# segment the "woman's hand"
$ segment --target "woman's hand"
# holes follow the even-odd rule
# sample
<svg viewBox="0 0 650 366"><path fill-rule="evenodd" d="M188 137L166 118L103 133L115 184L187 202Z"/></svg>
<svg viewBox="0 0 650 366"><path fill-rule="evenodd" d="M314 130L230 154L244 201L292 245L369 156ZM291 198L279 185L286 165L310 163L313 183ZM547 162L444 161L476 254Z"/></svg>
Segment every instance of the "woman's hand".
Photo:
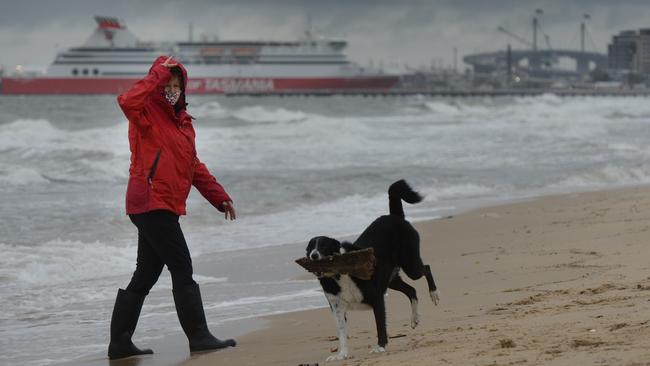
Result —
<svg viewBox="0 0 650 366"><path fill-rule="evenodd" d="M168 68L172 68L177 66L179 64L173 60L173 56L169 56L161 65Z"/></svg>
<svg viewBox="0 0 650 366"><path fill-rule="evenodd" d="M225 213L225 219L227 220L230 215L230 220L235 220L236 218L236 212L232 201L224 201L221 205Z"/></svg>

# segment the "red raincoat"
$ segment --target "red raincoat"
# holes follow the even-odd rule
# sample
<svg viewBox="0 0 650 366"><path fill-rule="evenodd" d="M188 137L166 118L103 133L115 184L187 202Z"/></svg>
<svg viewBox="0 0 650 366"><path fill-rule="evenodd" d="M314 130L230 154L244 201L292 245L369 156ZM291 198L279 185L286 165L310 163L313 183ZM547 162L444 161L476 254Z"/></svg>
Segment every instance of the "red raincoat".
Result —
<svg viewBox="0 0 650 366"><path fill-rule="evenodd" d="M192 118L185 110L186 105L184 92L176 105L180 108L178 114L163 96L164 87L171 77L171 71L161 64L168 58L160 55L154 62L147 76L133 85L130 90L118 96L118 102L129 121L129 141L131 153L131 160L126 197L126 214L137 214L159 209L169 210L179 215L186 214L186 201L192 184L216 208L223 212L222 202L232 200L207 168L197 157L195 146L195 132L191 123ZM182 85L187 86L187 73L184 67L179 63L183 76Z"/></svg>

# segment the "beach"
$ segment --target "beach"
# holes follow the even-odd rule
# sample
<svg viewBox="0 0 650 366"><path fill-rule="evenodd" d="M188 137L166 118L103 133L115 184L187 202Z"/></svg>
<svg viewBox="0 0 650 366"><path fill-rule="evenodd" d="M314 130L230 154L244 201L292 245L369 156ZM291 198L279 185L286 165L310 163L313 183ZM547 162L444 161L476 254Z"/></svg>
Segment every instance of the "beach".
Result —
<svg viewBox="0 0 650 366"><path fill-rule="evenodd" d="M68 4L22 1L2 9L0 71L0 366L122 366L293 365L301 366L476 365L650 365L650 249L646 244L650 221L650 28L633 27L650 9L630 1L608 6L591 0L578 7L538 0L534 9L511 2L389 2L377 4L358 2L162 2L154 8L142 1L89 1ZM395 243L403 252L389 252L407 269L385 294L372 294L346 277L341 284L343 302L352 296L345 347L339 351L342 317L315 275L299 265L311 240L320 237L375 246L376 261L385 258L377 234L365 235L370 224L382 230L395 219L376 220L391 213L405 218L418 230L426 278L412 279L406 247L412 240ZM193 354L189 349L202 349L236 340L236 347ZM406 181L403 205L398 211L394 188ZM226 342L205 342L194 325ZM379 265L375 272L396 275L400 269ZM381 309L380 319L363 303L363 299ZM111 361L109 355L143 354ZM412 231L381 235L413 237Z"/></svg>
<svg viewBox="0 0 650 366"><path fill-rule="evenodd" d="M582 249L592 242L573 243L576 228L597 232L601 226L580 226L590 212L589 203L575 200L566 212L576 211L572 230L534 239L543 230L500 229L514 218L511 225L534 227L544 217L519 213L464 222L478 208L516 204L535 205L557 195L650 185L649 104L638 98L567 98L545 95L527 98L432 98L421 96L398 98L333 97L329 98L267 98L192 96L191 110L197 135L197 154L233 198L237 209L237 221L227 221L194 189L187 200L188 215L180 219L192 256L195 280L200 284L207 317L216 336L238 338L241 346L213 357L254 357L248 349L287 352L301 362L323 362L336 344L333 320L317 281L294 263L311 237L325 235L340 239L353 239L378 216L388 212L386 192L390 184L402 178L426 198L418 205L405 205L406 216L423 232L423 252L441 288L442 303L434 308L419 280L422 320L419 329L409 329L410 306L403 295L389 293L390 340L386 360L421 336L422 340L464 340L475 350L478 341L450 328L481 334L472 324L502 317L512 323L520 313L492 314L487 311L521 300L547 289L529 285L578 277L601 268L581 267L572 261L612 261L606 250ZM105 365L111 315L117 289L127 286L136 264L137 231L123 211L129 164L128 125L113 96L0 96L0 118L0 251L0 364L28 366L62 365ZM134 338L139 346L153 348L155 356L137 360L142 365L178 365L190 359L175 310L169 273L165 270L145 301ZM370 312L350 314L353 362L363 362L376 334ZM277 322L272 316L309 310L311 324L286 332L288 346L278 346L281 337L253 333ZM515 347L503 350L514 354L529 346L512 334ZM598 284L574 285L566 301L571 302L578 292ZM436 343L436 354L452 343ZM554 299L546 297L517 311ZM301 358L295 349L314 350ZM546 223L545 231L564 227ZM507 337L495 331L487 333L490 337ZM573 249L604 256L571 253ZM295 337L300 334L317 330L313 336ZM489 338L490 347L502 340Z"/></svg>
<svg viewBox="0 0 650 366"><path fill-rule="evenodd" d="M418 223L423 259L431 266L441 294L441 302L436 308L428 298L424 279L414 283L419 295L421 322L415 330L409 327L410 309L407 299L400 293L389 291L387 297L389 343L385 354L368 354L376 340L376 333L371 311L356 311L348 314L351 359L331 364L352 365L574 365L578 364L647 365L650 359L647 341L650 331L650 277L648 236L650 227L650 187L642 187L548 196L517 203L479 209L448 218ZM334 320L328 308L267 317L264 328L240 337L236 348L193 357L182 365L281 365L322 364L338 345Z"/></svg>

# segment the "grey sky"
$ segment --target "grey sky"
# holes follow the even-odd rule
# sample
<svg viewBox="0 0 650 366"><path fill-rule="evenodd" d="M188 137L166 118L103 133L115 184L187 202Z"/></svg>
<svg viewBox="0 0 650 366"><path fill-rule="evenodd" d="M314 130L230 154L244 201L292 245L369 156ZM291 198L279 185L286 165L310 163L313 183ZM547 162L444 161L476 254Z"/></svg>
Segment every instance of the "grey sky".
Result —
<svg viewBox="0 0 650 366"><path fill-rule="evenodd" d="M295 39L305 30L308 15L319 35L346 39L350 44L347 52L351 59L362 64L382 61L385 66L396 63L414 66L429 65L433 62L452 65L454 47L458 48L460 68L462 56L470 53L502 49L510 42L515 48L522 45L495 30L501 25L529 40L532 36L531 17L536 8L544 9L540 21L554 48L579 48L578 28L583 14L591 14L588 26L591 38L587 43L588 49L604 52L613 34L625 29L650 28L650 5L648 1L576 0L567 1L551 0L431 0L427 1L413 0L392 1L386 0L212 0L116 0L108 1L92 0L12 1L0 0L0 63L11 70L16 64L45 66L52 61L57 51L81 44L95 29L94 15L116 16L124 20L129 28L141 40L152 41L183 40L187 38L189 22L193 23L196 37L203 33L211 37L216 35L221 39Z"/></svg>

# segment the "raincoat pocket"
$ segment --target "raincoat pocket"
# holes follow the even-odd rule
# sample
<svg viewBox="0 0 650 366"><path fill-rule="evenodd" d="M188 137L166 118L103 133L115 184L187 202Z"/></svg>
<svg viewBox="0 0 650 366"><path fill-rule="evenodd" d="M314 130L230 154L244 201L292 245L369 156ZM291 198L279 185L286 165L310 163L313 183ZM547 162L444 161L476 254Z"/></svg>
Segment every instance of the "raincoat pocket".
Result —
<svg viewBox="0 0 650 366"><path fill-rule="evenodd" d="M151 186L145 177L131 176L127 185L126 200L126 211L130 214L143 213L149 211L151 196Z"/></svg>

